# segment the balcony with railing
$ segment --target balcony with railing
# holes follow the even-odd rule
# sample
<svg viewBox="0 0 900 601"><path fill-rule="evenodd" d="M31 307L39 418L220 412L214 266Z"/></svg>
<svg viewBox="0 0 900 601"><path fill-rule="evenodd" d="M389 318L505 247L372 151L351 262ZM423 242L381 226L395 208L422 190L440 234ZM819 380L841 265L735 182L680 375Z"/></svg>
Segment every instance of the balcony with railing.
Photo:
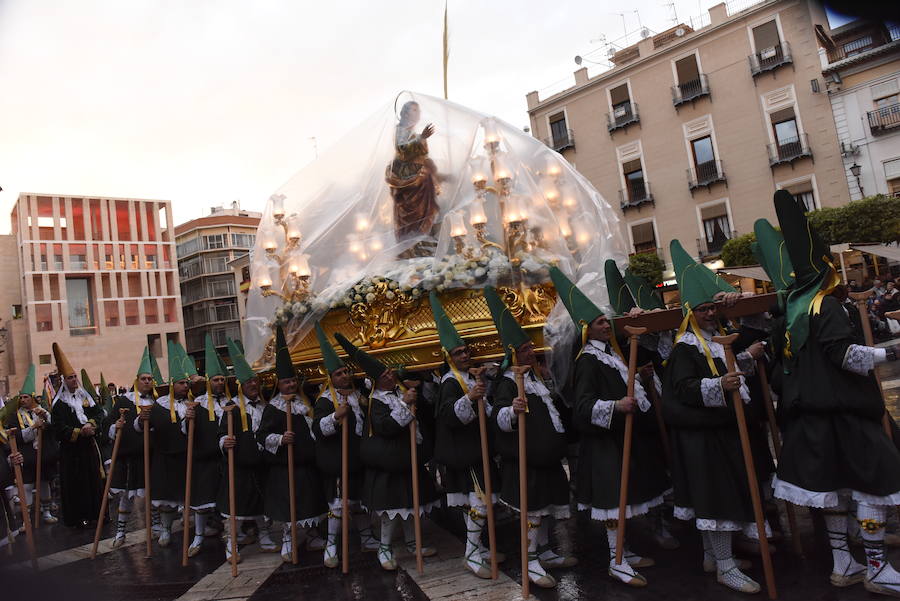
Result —
<svg viewBox="0 0 900 601"><path fill-rule="evenodd" d="M710 96L710 91L707 74L699 74L698 78L672 86L672 90L673 104L676 108L685 103L695 101L705 96Z"/></svg>
<svg viewBox="0 0 900 601"><path fill-rule="evenodd" d="M767 145L770 167L785 164L791 164L796 161L805 158L812 158L812 153L808 143L808 137L806 133L801 133L797 136L776 141Z"/></svg>
<svg viewBox="0 0 900 601"><path fill-rule="evenodd" d="M713 160L697 164L693 167L686 169L689 188L691 192L701 187L706 187L707 189L714 184L721 182L727 184L725 173L722 165L722 161L718 160Z"/></svg>
<svg viewBox="0 0 900 601"><path fill-rule="evenodd" d="M873 135L879 135L893 131L897 131L900 126L900 103L897 103L868 112L867 115L870 130Z"/></svg>
<svg viewBox="0 0 900 601"><path fill-rule="evenodd" d="M827 59L829 64L837 63L846 59L866 55L871 51L886 45L900 42L900 25L881 23L870 23L863 29L855 29L834 40L834 45L827 49ZM849 41L844 41L847 37L857 36Z"/></svg>
<svg viewBox="0 0 900 601"><path fill-rule="evenodd" d="M737 231L730 231L716 237L712 240L708 240L706 237L696 238L699 259L703 259L719 255L724 246L729 240L738 237Z"/></svg>
<svg viewBox="0 0 900 601"><path fill-rule="evenodd" d="M640 122L637 103L629 102L618 106L610 113L606 113L607 121L607 127L610 134L616 130L625 128L629 125Z"/></svg>
<svg viewBox="0 0 900 601"><path fill-rule="evenodd" d="M649 182L642 180L630 181L625 189L619 189L620 203L620 208L624 211L631 208L639 207L647 203L654 204L654 199L651 192Z"/></svg>
<svg viewBox="0 0 900 601"><path fill-rule="evenodd" d="M775 70L784 65L792 64L792 56L790 46L788 42L785 41L767 48L762 49L748 57L752 76L755 77L764 73Z"/></svg>
<svg viewBox="0 0 900 601"><path fill-rule="evenodd" d="M558 133L551 135L551 137L544 139L544 143L558 153L568 149L575 149L574 131L568 128L564 133Z"/></svg>

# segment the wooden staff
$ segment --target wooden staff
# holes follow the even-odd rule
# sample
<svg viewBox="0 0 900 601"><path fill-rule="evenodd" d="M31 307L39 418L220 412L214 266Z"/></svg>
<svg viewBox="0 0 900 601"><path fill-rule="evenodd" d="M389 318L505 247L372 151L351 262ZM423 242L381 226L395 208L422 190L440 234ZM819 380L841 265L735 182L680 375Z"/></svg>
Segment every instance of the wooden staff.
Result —
<svg viewBox="0 0 900 601"><path fill-rule="evenodd" d="M101 508L98 516L94 539L91 554L91 559L95 559L97 552L102 529L106 515L108 504L109 493L114 472L119 448L121 440L121 429L117 427L111 456L110 465L108 471L101 504ZM124 419L124 415L129 410L125 408L119 408L120 419Z"/></svg>
<svg viewBox="0 0 900 601"><path fill-rule="evenodd" d="M14 472L20 503L20 507L26 534L26 541L33 569L37 571L39 569L38 565L30 515L28 508L21 465L14 465ZM18 453L16 437L17 428L11 428L7 430L9 435L8 438L12 454Z"/></svg>
<svg viewBox="0 0 900 601"><path fill-rule="evenodd" d="M188 566L188 557L190 538L190 530L189 526L192 479L193 446L195 427L195 418L186 418L188 422L187 433L186 473L183 514L183 531L182 540L183 544L182 555L182 567ZM188 408L194 408L200 404L195 401L188 401L185 403ZM170 398L169 402L174 402L174 399Z"/></svg>
<svg viewBox="0 0 900 601"><path fill-rule="evenodd" d="M756 359L756 365L761 387L763 392L763 396L771 436L774 448L776 461L780 459L781 449L782 445L780 432L777 424L773 401L770 393L770 389L765 364L762 359ZM795 516L794 505L789 502L785 501L785 507L793 545L795 553L802 557L803 551Z"/></svg>
<svg viewBox="0 0 900 601"><path fill-rule="evenodd" d="M633 432L633 424L634 416L633 412L625 413L625 429L624 433L622 462L620 478L620 487L615 561L617 565L622 563L623 558L627 501L630 471L630 460ZM634 327L625 325L624 329L630 335L627 388L626 396L630 397L634 396L637 367L638 338L648 330L643 327Z"/></svg>
<svg viewBox="0 0 900 601"><path fill-rule="evenodd" d="M150 466L151 462L150 447L150 421L142 421L143 438L144 493L145 533L146 558L152 557L152 530L151 507L151 483ZM144 405L140 404L140 394L135 390L135 398L136 408L139 412L143 412ZM147 406L148 414L153 405ZM169 402L174 402L174 398L170 397ZM184 528L187 529L186 523Z"/></svg>
<svg viewBox="0 0 900 601"><path fill-rule="evenodd" d="M496 539L491 468L491 460L487 430L487 421L484 395L477 402L481 448L482 466L484 476L484 493L486 498L487 520L491 570L491 579L498 579L498 565L496 553ZM482 375L484 368L470 368L469 373L483 384Z"/></svg>
<svg viewBox="0 0 900 601"><path fill-rule="evenodd" d="M768 595L770 599L776 599L777 595L770 551L765 529L765 519L763 514L762 505L749 438L745 413L739 389L731 390L731 395L737 419L741 444L756 524ZM728 336L713 336L712 341L723 345L726 357L726 364L729 374L736 371L734 354L732 349L732 345L739 335L735 333Z"/></svg>
<svg viewBox="0 0 900 601"><path fill-rule="evenodd" d="M655 370L654 375L651 379L649 385L649 393L654 412L667 465L671 467L672 464L670 444L666 427L664 421L662 409L662 398L657 392L655 384Z"/></svg>
<svg viewBox="0 0 900 601"><path fill-rule="evenodd" d="M228 489L229 501L229 509L230 515L229 519L231 542L232 547L231 554L231 572L234 579L238 574L237 564L238 558L236 510L234 447L227 449L228 469L228 477L229 485ZM232 404L222 407L227 416L227 433L229 437L234 437L233 412L236 406Z"/></svg>
<svg viewBox="0 0 900 601"><path fill-rule="evenodd" d="M41 515L40 508L41 496L40 496L42 473L43 426L43 423L37 430L36 469L36 476L33 496L34 514L34 527L37 528L40 526L40 519Z"/></svg>
<svg viewBox="0 0 900 601"><path fill-rule="evenodd" d="M517 415L518 442L519 492L520 530L520 544L522 579L522 597L526 600L529 596L530 582L528 574L528 522L527 475L527 447L526 418L524 413ZM509 369L514 373L518 397L524 400L526 404L525 414L527 411L527 399L524 382L524 376L531 366L513 366Z"/></svg>
<svg viewBox="0 0 900 601"><path fill-rule="evenodd" d="M297 527L296 504L295 482L294 469L294 443L290 442L287 446L289 496L291 527L291 560L294 565L298 564L297 543ZM286 431L293 432L292 404L293 404L294 395L286 395L284 398L286 405Z"/></svg>
<svg viewBox="0 0 900 601"><path fill-rule="evenodd" d="M349 446L349 421L346 417L342 420L341 427L341 504L342 508L341 523L341 529L342 539L341 543L342 555L342 574L349 574L349 530L350 526L349 517L350 510L349 503L349 464L348 460ZM347 404L346 398L344 403Z"/></svg>
<svg viewBox="0 0 900 601"><path fill-rule="evenodd" d="M410 438L410 455L413 495L413 513L416 553L416 560L417 570L420 575L424 575L424 566L422 552L422 533L421 524L418 467L417 433L416 410L415 405L409 405L409 409L413 416L409 426ZM412 389L420 383L412 380L404 380L401 389L404 393L409 389Z"/></svg>
<svg viewBox="0 0 900 601"><path fill-rule="evenodd" d="M864 292L848 292L848 296L856 302L864 335L864 339L867 346L874 346L874 337L868 317L867 303L866 300L874 294L874 288ZM888 438L892 440L892 430L889 418L886 409L882 420L884 430ZM884 394L881 380L877 373L873 369L873 374L878 385L884 404Z"/></svg>

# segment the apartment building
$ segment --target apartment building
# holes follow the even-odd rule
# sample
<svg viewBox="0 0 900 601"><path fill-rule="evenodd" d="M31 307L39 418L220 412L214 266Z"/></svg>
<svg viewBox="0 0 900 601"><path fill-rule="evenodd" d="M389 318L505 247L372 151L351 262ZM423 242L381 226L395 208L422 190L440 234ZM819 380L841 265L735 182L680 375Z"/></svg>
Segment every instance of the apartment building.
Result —
<svg viewBox="0 0 900 601"><path fill-rule="evenodd" d="M900 197L900 25L854 21L829 32L819 27L816 31L821 47L819 51L826 88L829 96L839 139L845 174L852 200L875 194L883 194Z"/></svg>
<svg viewBox="0 0 900 601"><path fill-rule="evenodd" d="M148 345L162 366L166 364L167 340L182 340L183 330L178 283L173 259L175 251L170 201L25 193L20 194L11 214L12 236L16 249L6 241L7 268L16 267L15 280L21 302L1 307L5 315L15 358L8 362L13 380L9 389L15 392L30 363L36 363L40 377L53 371L52 342L58 342L76 367L86 369L93 379L102 372L108 380L124 386L133 381L143 348Z"/></svg>
<svg viewBox="0 0 900 601"><path fill-rule="evenodd" d="M229 208L213 207L208 215L178 225L175 229L176 251L184 317L186 351L201 364L203 360L205 334L210 333L214 344L223 355L227 355L226 338L241 340L240 322L242 310L234 273L227 263L248 252L255 242L256 231L261 217L261 213L242 210L236 201Z"/></svg>
<svg viewBox="0 0 900 601"><path fill-rule="evenodd" d="M772 0L756 3L741 2L713 5L706 19L691 26L683 23L655 35L645 29L639 43L610 51L611 69L589 78L586 67L574 72L575 85L543 99L535 91L526 95L533 134L566 157L619 211L632 252L656 251L669 265L668 243L677 237L690 252L704 261L716 257L728 239L751 231L757 217L775 218L772 196L776 189L789 189L811 209L845 203L849 194L831 107L822 74L816 29L829 30L823 8L805 0Z"/></svg>

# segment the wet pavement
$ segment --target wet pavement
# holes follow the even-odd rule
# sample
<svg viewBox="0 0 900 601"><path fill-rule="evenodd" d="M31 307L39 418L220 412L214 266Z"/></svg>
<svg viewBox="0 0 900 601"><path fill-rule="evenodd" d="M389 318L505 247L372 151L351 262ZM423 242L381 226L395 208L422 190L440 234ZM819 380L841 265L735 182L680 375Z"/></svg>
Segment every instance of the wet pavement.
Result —
<svg viewBox="0 0 900 601"><path fill-rule="evenodd" d="M66 554L66 550L92 542L93 530L76 530L57 525L40 527L36 541L39 556L63 557L55 566L37 573L14 565L27 560L23 536L11 556L0 550L0 577L4 599L33 599L167 601L178 599L249 599L256 601L288 599L321 600L356 599L423 601L430 598L407 571L385 572L379 567L374 553L362 553L352 542L351 573L345 577L339 571L324 568L321 552L302 551L299 566L279 564L277 554L254 558L255 546L244 550L242 591L214 596L197 591L201 582L219 579L225 585L231 581L224 558L224 546L218 538L207 538L203 551L185 567L181 567L181 536L174 534L171 547L162 550L154 541L154 556L147 560L142 538L129 534L130 546L103 553L92 561L83 554ZM645 589L632 589L608 578L606 534L603 525L591 522L583 514L557 524L554 534L564 552L580 557L580 564L573 569L553 571L560 583L555 590L531 589L534 597L541 600L609 599L615 601L644 601L674 599L681 601L734 600L749 598L716 584L715 577L701 572L702 550L697 532L686 524L673 521L671 530L683 545L676 551L659 550L650 536L648 526L639 520L629 521L629 546L639 554L653 557L658 565L640 570L650 583ZM832 562L820 514L802 509L797 511L804 557L795 555L788 540L778 541L774 562L779 598L788 601L849 601L878 599L858 585L845 589L834 588L827 582ZM512 580L519 582L518 522L509 519L498 526L498 543L509 559L500 569ZM897 417L900 392L900 363L879 367L889 409ZM443 528L459 541L463 540L463 526L460 512L436 510L428 529ZM753 566L748 574L763 583L760 558L752 556ZM464 598L507 599L515 596L470 592ZM900 549L889 550L894 565L900 565ZM442 555L440 544L438 558L425 561L426 573ZM142 522L137 510L130 523L136 529ZM852 547L858 561L863 559L861 546ZM104 527L104 538L114 535L111 524ZM267 562L261 568L253 569L255 559Z"/></svg>

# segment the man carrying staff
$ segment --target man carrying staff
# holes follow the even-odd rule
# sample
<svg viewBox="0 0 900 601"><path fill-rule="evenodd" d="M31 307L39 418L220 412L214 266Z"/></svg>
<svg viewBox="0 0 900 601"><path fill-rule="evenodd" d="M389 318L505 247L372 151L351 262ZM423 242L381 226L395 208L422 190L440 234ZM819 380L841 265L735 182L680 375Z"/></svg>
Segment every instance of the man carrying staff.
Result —
<svg viewBox="0 0 900 601"><path fill-rule="evenodd" d="M430 302L445 360L445 373L441 376L437 409L435 451L435 460L441 467L441 481L447 497L447 507L463 507L466 532L465 567L480 578L491 579L490 551L483 545L482 536L487 518L487 504L496 502L496 495L487 500L483 466L477 403L485 399L486 391L483 379L474 377L468 372L473 365L466 342L462 339L444 310L435 292L431 292ZM492 472L492 486L499 486L498 471L493 469L493 457L488 457ZM488 417L491 407L485 406Z"/></svg>
<svg viewBox="0 0 900 601"><path fill-rule="evenodd" d="M363 499L363 504L381 520L381 540L377 554L381 568L390 571L398 569L391 545L398 519L402 524L407 551L415 553L413 482L412 477L410 423L417 419L414 412L418 394L416 389L402 386L395 372L367 353L357 348L339 332L335 338L355 363L362 367L372 384L369 402L369 414L362 442L362 455L366 465ZM416 428L420 515L428 513L438 504L438 495L430 475L424 466L427 459L425 450L428 442L422 428ZM422 557L434 556L438 550L422 543Z"/></svg>
<svg viewBox="0 0 900 601"><path fill-rule="evenodd" d="M8 402L4 407L0 407L0 500L3 504L0 508L0 550L5 551L6 545L12 545L19 532L14 515L14 511L3 492L10 488L15 489L16 485L14 471L14 465L23 466L24 460L21 451L12 455L8 446L8 433L2 425L8 414L15 406Z"/></svg>
<svg viewBox="0 0 900 601"><path fill-rule="evenodd" d="M186 452L186 420L194 418L194 407L188 407L191 377L196 375L195 365L178 343L170 341L168 349L170 388L169 394L160 397L151 405L141 405L139 418L134 421L134 430L142 433L144 427L149 427L151 432L151 503L160 513L160 532L158 542L161 547L168 547L171 541L172 524L183 501L185 486Z"/></svg>
<svg viewBox="0 0 900 601"><path fill-rule="evenodd" d="M223 414L222 407L230 399L226 393L226 375L224 364L213 346L211 336L207 333L205 339L206 392L195 399L197 403L194 429L190 505L194 518L195 535L188 549L188 556L193 557L200 552L209 520L216 507L216 500L220 487L222 461L221 457L219 424Z"/></svg>
<svg viewBox="0 0 900 601"><path fill-rule="evenodd" d="M552 520L569 518L569 482L561 461L566 455L566 432L560 412L562 401L554 396L534 371L538 366L533 343L515 319L493 288L489 286L483 290L502 344L507 354L501 367L502 374L494 385L491 420L497 430L496 443L501 459L501 501L515 511L520 507L517 426L519 419L527 420L527 472L524 476L527 484L528 550L528 579L541 588L554 588L558 581L545 569L572 567L578 563L575 557L560 556L550 545ZM514 373L509 368L513 359L517 365L533 367L524 377L524 386L527 399L519 397Z"/></svg>
<svg viewBox="0 0 900 601"><path fill-rule="evenodd" d="M377 551L379 542L374 538L368 513L362 504L361 499L365 471L360 456L360 445L364 432L366 412L366 401L354 387L352 373L339 357L327 339L318 321L315 326L327 380L315 405L314 412L313 432L316 440L316 461L322 477L325 497L329 506L326 544L324 552L324 565L330 569L339 566L338 547L338 537L342 516L342 489L347 486L349 506L361 538L361 546L364 551ZM344 427L349 427L347 456L348 470L348 482L340 482L342 466L342 449L341 434Z"/></svg>
<svg viewBox="0 0 900 601"><path fill-rule="evenodd" d="M761 589L756 582L740 570L749 563L737 564L732 552L732 532L743 530L755 520L734 410L729 404L731 392L737 389L744 404L751 402L742 372L727 372L724 347L711 339L719 333L718 311L714 299L721 291L708 268L688 258L675 263L684 319L668 362L663 385L664 411L672 447L672 474L675 502L675 517L685 520L694 519L704 543L704 571L716 571L718 582L738 592L755 593ZM763 354L762 344L756 343L736 358L744 373L753 374L756 359ZM684 253L677 240L673 240L672 258Z"/></svg>
<svg viewBox="0 0 900 601"><path fill-rule="evenodd" d="M315 466L315 444L311 429L313 418L311 408L300 400L300 386L291 359L282 328L278 326L276 333L276 369L278 393L265 406L257 433L257 441L264 447L269 465L264 494L264 513L273 520L284 522L281 555L284 562L291 562L293 545L299 545L301 541L292 541L290 494L288 468L288 458L289 446L293 448L293 474L296 518L298 533L304 533L301 529L317 525L326 512L326 505L322 492L321 480ZM289 403L291 408L293 430L287 429L287 413Z"/></svg>
<svg viewBox="0 0 900 601"><path fill-rule="evenodd" d="M883 548L887 507L900 504L900 453L883 430L884 404L872 370L876 364L897 359L898 347L875 348L857 344L849 315L832 293L840 282L829 249L808 222L801 205L786 191L775 192L775 208L796 278L786 303L786 329L783 356L785 370L780 405L786 419L782 451L774 485L775 496L797 505L823 508L833 557L831 583L841 588L862 581L868 591L900 598L900 575L888 562ZM846 530L850 498L858 502L857 513L867 560L866 568L855 562L849 551Z"/></svg>
<svg viewBox="0 0 900 601"><path fill-rule="evenodd" d="M255 437L261 422L264 406L261 400L259 379L233 341L228 338L227 343L238 384L235 397L227 401L226 405L237 405L239 418L235 420L235 436L228 436L227 417L224 413L219 422L219 444L223 452L222 471L216 503L218 512L226 521L230 519L229 490L229 475L227 467L227 449L234 449L235 519L240 522L255 521L259 535L259 547L264 552L274 552L278 550L277 544L271 540L269 529L263 514L262 486L265 480L266 465L262 447ZM226 547L226 560L230 560L236 546L229 531ZM237 544L242 543L239 533Z"/></svg>
<svg viewBox="0 0 900 601"><path fill-rule="evenodd" d="M624 436L624 414L635 414L634 436L630 458L626 518L647 514L651 509L661 506L670 488L660 436L649 397L640 381L634 381L634 396L627 396L628 365L617 352L611 323L600 309L556 267L551 267L550 274L562 301L579 331L581 350L576 360L573 385L575 398L574 423L582 432L576 479L578 510L590 510L591 519L604 522L606 526L610 560L608 574L626 584L637 587L646 586L647 580L633 569L655 565L652 559L639 556L624 548L621 565L615 563ZM649 385L654 385L651 365L649 373L642 369Z"/></svg>
<svg viewBox="0 0 900 601"><path fill-rule="evenodd" d="M60 482L63 524L70 527L89 527L99 513L102 491L101 481L105 476L102 460L96 438L103 415L102 408L80 384L76 372L57 343L52 343L57 369L63 380L51 405L51 427L60 446Z"/></svg>
<svg viewBox="0 0 900 601"><path fill-rule="evenodd" d="M51 491L50 482L56 474L56 466L59 458L58 444L49 433L45 433L39 444L39 437L41 432L47 429L51 420L49 412L39 404L35 395L35 367L32 363L19 395L9 402L9 415L5 421L5 426L18 428L16 435L18 446L24 461L22 468L28 507L33 506L37 467L37 452L40 443L42 461L40 500L43 521L48 524L57 523L57 518L50 513L51 499ZM16 487L11 487L10 492L17 496Z"/></svg>
<svg viewBox="0 0 900 601"><path fill-rule="evenodd" d="M132 424L138 415L138 405L151 406L155 401L153 380L149 349L145 347L137 372L133 390L113 397L113 409L103 422L103 428L109 440L115 440L117 430L121 429L121 438L115 468L111 475L110 495L119 495L116 533L112 547L117 548L125 544L127 523L132 510L135 497L144 497L144 464L142 436L131 427L123 427L124 424ZM124 416L120 418L119 409L126 409Z"/></svg>

